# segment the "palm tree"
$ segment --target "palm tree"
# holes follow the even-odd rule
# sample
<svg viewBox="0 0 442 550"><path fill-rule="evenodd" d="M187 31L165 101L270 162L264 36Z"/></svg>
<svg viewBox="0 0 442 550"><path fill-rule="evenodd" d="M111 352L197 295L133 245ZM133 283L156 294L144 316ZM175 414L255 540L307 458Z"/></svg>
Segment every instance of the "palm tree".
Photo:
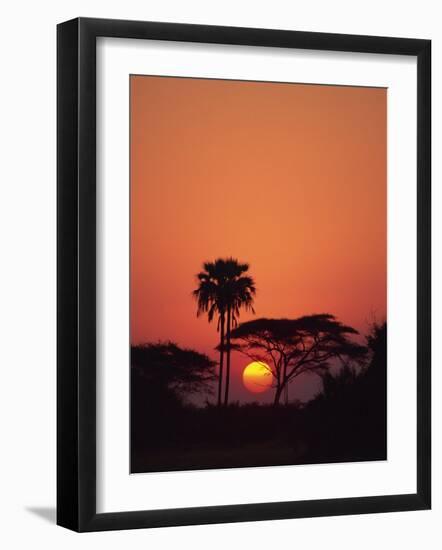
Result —
<svg viewBox="0 0 442 550"><path fill-rule="evenodd" d="M198 303L197 316L207 312L210 323L217 314L218 318L217 329L220 333L220 341L219 350L220 354L219 369L218 405L221 405L222 395L224 356L226 351L226 373L224 403L226 406L228 401L230 374L230 336L232 327L236 326L239 318L241 307L253 312L253 300L256 293L256 289L252 277L245 275L249 268L247 263L240 264L236 259L228 258L226 259L218 259L213 262L204 262L203 271L197 274L198 288L192 292Z"/></svg>
<svg viewBox="0 0 442 550"><path fill-rule="evenodd" d="M203 271L197 274L198 288L192 292L197 301L197 317L204 313L208 313L208 320L210 323L217 314L218 319L217 330L220 334L219 354L220 352L219 369L218 394L218 406L221 406L224 352L225 324L226 307L224 293L225 295L225 276L223 272L223 264L221 260L213 262L205 262L203 265Z"/></svg>
<svg viewBox="0 0 442 550"><path fill-rule="evenodd" d="M224 405L228 404L230 373L231 343L231 329L237 326L241 308L255 313L253 306L254 298L256 294L256 288L253 278L247 274L250 265L246 263L239 263L237 259L230 258L226 260L226 270L228 274L227 291L227 305L226 350L227 354Z"/></svg>

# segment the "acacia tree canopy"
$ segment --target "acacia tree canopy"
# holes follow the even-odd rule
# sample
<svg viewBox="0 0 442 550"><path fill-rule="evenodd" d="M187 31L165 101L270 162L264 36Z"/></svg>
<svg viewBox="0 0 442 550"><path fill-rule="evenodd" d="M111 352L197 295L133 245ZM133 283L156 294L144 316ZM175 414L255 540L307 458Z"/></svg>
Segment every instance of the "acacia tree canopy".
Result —
<svg viewBox="0 0 442 550"><path fill-rule="evenodd" d="M131 366L147 379L156 385L162 385L180 393L189 393L202 392L211 393L211 387L216 378L215 368L217 363L204 354L191 349L179 347L175 342L158 342L139 345L131 347Z"/></svg>
<svg viewBox="0 0 442 550"><path fill-rule="evenodd" d="M296 377L305 372L314 372L318 374L324 374L330 366L330 362L338 357L344 361L353 360L361 360L366 356L367 348L352 341L349 337L359 334L355 329L340 322L331 314L323 313L305 316L295 319L271 319L263 318L243 323L234 330L231 336L234 341L234 347L255 361L262 361L269 365L274 380L275 394L275 404L279 403L282 390Z"/></svg>

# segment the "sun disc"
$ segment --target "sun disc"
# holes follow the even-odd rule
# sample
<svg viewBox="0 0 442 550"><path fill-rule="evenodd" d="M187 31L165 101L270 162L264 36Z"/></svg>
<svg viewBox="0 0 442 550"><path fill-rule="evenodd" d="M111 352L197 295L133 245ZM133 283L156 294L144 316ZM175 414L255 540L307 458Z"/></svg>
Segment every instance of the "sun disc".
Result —
<svg viewBox="0 0 442 550"><path fill-rule="evenodd" d="M255 361L245 367L242 377L244 386L252 393L262 393L268 390L272 384L272 374L270 368L265 362Z"/></svg>

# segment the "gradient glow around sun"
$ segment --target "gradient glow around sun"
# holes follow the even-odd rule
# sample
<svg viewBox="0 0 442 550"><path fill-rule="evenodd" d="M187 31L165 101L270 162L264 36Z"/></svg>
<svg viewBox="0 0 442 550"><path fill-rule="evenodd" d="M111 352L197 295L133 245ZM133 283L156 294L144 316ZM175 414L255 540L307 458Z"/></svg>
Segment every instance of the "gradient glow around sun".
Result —
<svg viewBox="0 0 442 550"><path fill-rule="evenodd" d="M254 361L245 367L242 377L244 386L252 393L262 393L268 390L272 385L272 375L269 366L263 362Z"/></svg>

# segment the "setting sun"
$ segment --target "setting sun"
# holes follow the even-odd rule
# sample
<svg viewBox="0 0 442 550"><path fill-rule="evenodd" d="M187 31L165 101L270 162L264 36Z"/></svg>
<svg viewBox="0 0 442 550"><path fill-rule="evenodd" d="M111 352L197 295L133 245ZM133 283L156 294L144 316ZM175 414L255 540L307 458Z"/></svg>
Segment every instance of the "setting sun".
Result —
<svg viewBox="0 0 442 550"><path fill-rule="evenodd" d="M271 371L267 364L263 362L259 362L255 361L246 366L243 372L243 382L245 387L252 393L261 393L267 391L272 385L272 376Z"/></svg>

